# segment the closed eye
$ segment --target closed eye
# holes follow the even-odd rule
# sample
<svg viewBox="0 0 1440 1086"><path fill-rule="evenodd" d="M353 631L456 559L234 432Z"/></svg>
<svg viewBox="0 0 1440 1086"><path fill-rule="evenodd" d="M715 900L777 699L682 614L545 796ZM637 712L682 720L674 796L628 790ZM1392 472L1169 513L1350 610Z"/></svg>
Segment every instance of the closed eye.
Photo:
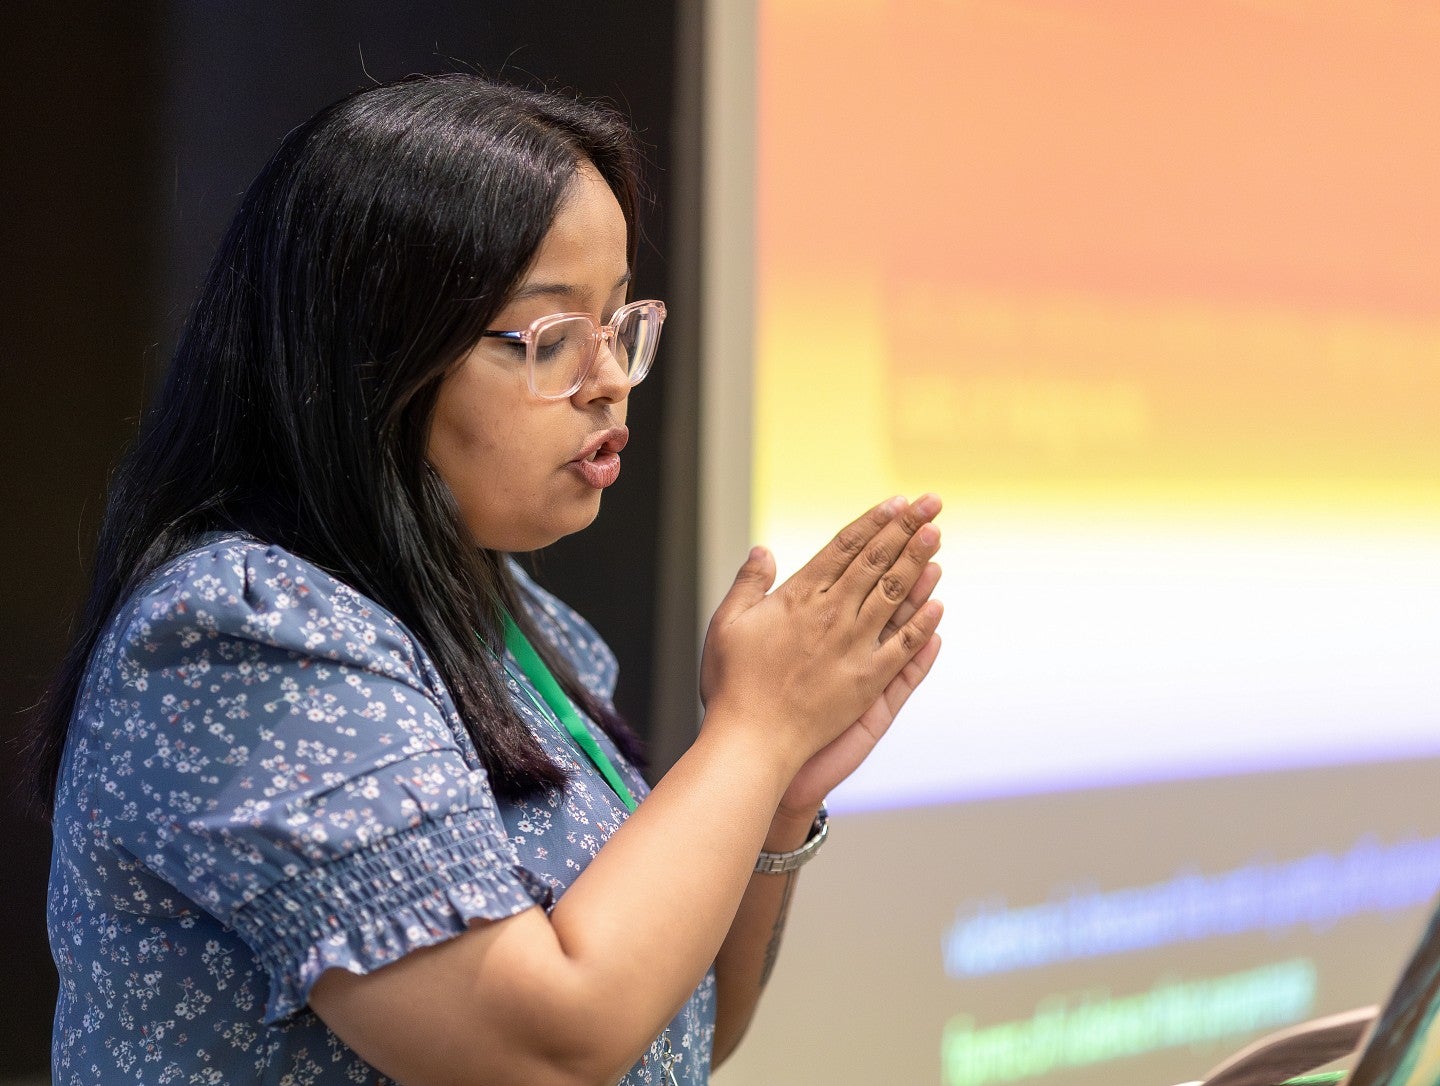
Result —
<svg viewBox="0 0 1440 1086"><path fill-rule="evenodd" d="M537 362L550 362L579 350L589 334L589 325L583 321L566 320L555 323L541 332L535 342L535 358Z"/></svg>

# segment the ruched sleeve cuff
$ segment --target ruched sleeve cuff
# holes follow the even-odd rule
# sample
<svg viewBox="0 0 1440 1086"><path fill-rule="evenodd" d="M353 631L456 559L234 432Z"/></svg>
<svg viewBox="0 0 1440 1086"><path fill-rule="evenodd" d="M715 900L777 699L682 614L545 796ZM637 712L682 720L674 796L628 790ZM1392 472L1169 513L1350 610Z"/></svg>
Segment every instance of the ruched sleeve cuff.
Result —
<svg viewBox="0 0 1440 1086"><path fill-rule="evenodd" d="M442 942L464 932L471 919L500 920L532 906L550 906L551 889L519 864L509 843L491 824L478 824L463 812L408 828L324 866L276 884L240 908L233 918L236 930L257 955L270 980L264 1023L273 1024L304 1008L311 986L327 968L342 968L361 975L394 962L411 951Z"/></svg>

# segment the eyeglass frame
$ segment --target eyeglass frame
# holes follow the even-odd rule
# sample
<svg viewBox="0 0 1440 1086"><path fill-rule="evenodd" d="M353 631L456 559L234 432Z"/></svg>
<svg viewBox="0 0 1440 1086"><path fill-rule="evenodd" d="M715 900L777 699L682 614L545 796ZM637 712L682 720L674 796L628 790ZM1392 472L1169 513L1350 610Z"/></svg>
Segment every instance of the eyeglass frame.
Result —
<svg viewBox="0 0 1440 1086"><path fill-rule="evenodd" d="M481 338L497 338L524 343L526 350L525 357L528 383L531 393L540 399L554 401L568 398L584 385L594 366L602 343L615 343L616 325L630 313L644 307L655 307L658 311L657 341L667 315L665 303L657 299L639 299L621 306L612 315L610 320L602 325L589 313L568 312L545 315L531 322L525 329L512 331L486 330L480 333ZM535 375L536 360L535 353L539 327L563 320L586 320L591 326L591 351L588 360L580 367L575 382L566 391L558 393L542 393L536 388ZM627 371L628 384L631 389L641 382L653 366L654 358L653 352L640 374L632 379Z"/></svg>

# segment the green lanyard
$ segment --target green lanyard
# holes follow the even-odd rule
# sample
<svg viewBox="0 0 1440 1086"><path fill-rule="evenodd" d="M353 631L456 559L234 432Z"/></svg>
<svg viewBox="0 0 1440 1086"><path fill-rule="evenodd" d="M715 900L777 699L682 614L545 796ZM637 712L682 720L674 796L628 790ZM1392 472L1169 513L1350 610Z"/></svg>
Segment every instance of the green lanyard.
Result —
<svg viewBox="0 0 1440 1086"><path fill-rule="evenodd" d="M584 724L570 700L533 646L508 613L503 616L505 646L514 656L525 676L542 697L554 715L609 784L629 811L635 810L638 803L611 761Z"/></svg>

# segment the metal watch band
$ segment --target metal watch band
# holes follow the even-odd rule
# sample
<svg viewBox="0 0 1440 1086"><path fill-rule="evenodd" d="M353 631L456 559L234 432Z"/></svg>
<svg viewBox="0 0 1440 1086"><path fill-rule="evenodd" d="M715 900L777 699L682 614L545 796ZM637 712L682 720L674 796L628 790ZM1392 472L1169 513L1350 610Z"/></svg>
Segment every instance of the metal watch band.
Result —
<svg viewBox="0 0 1440 1086"><path fill-rule="evenodd" d="M818 811L809 836L803 845L796 849L788 852L775 852L761 851L754 868L754 873L769 874L781 874L796 870L814 857L828 836L828 813L823 804Z"/></svg>

